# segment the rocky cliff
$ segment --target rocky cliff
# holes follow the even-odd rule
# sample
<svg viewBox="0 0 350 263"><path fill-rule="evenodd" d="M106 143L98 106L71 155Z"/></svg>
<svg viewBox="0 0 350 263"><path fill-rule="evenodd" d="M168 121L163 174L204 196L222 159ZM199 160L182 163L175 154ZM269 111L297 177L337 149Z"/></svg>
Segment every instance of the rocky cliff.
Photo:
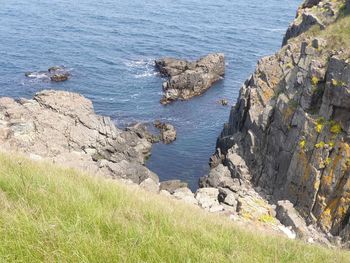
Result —
<svg viewBox="0 0 350 263"><path fill-rule="evenodd" d="M222 163L230 170L231 178L223 175L207 176L201 180L202 186L227 187L237 178L243 183L248 182L259 188L274 202L281 200L289 200L308 224L318 225L324 232L342 236L345 241L350 238L350 105L350 73L349 18L348 14L349 1L307 0L299 9L295 20L289 28L284 39L282 49L275 54L261 59L258 63L255 71L247 80L241 89L237 104L232 108L229 120L218 139L216 152L211 159L213 170Z"/></svg>
<svg viewBox="0 0 350 263"><path fill-rule="evenodd" d="M153 183L154 187L158 187L158 177L143 165L145 157L150 153L151 145L146 139L141 139L134 131L122 131L115 127L110 118L97 115L94 111L91 101L78 94L61 91L51 91L47 90L36 94L33 99L21 99L17 101L11 98L0 98L0 150L20 152L25 154L34 159L43 159L50 160L56 163L88 171L92 174L107 176L131 181L138 184L149 186Z"/></svg>

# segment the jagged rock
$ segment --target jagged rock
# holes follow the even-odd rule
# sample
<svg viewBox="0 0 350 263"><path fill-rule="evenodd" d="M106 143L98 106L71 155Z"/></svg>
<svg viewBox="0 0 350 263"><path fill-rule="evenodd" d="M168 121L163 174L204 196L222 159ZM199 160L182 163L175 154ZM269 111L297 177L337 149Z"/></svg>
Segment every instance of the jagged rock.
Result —
<svg viewBox="0 0 350 263"><path fill-rule="evenodd" d="M141 139L145 139L149 142L153 144L153 143L157 143L161 141L161 139L162 139L160 134L155 134L151 132L150 133L149 125L148 125L145 123L138 123L131 125L125 129L128 131L131 131L137 134Z"/></svg>
<svg viewBox="0 0 350 263"><path fill-rule="evenodd" d="M237 207L237 204L238 194L234 192L227 188L219 188L219 194L218 199L220 203L224 203L225 204L232 207L235 211Z"/></svg>
<svg viewBox="0 0 350 263"><path fill-rule="evenodd" d="M165 190L172 194L178 189L183 188L187 188L188 186L188 184L179 180L171 180L167 181L164 181L160 183L160 190Z"/></svg>
<svg viewBox="0 0 350 263"><path fill-rule="evenodd" d="M195 194L195 198L197 199L199 205L204 209L210 212L218 212L223 210L223 208L219 203L218 201L219 191L217 188L199 188Z"/></svg>
<svg viewBox="0 0 350 263"><path fill-rule="evenodd" d="M149 155L151 144L145 139L140 139L136 133L117 129L110 118L96 115L93 109L92 102L79 94L61 91L46 90L36 94L32 100L22 99L16 101L10 98L0 98L0 146L2 150L21 152L39 159L46 159L63 165L85 170L94 174L130 180L138 184L150 178L156 183L160 182L158 177L143 165L145 156Z"/></svg>
<svg viewBox="0 0 350 263"><path fill-rule="evenodd" d="M314 6L319 4L321 1L322 0L306 0L302 6L304 8L310 8Z"/></svg>
<svg viewBox="0 0 350 263"><path fill-rule="evenodd" d="M159 134L153 131L151 131L152 129L149 124L145 123L138 123L131 125L125 129L128 131L131 131L136 133L141 139L145 139L151 143L157 143L161 141L162 141L167 144L169 144L174 141L176 140L177 133L175 128L173 125L166 123L161 122L157 120L153 124L155 128L159 130Z"/></svg>
<svg viewBox="0 0 350 263"><path fill-rule="evenodd" d="M299 9L296 18L293 22L289 27L287 31L283 40L283 46L287 44L289 39L294 38L309 30L312 26L319 26L322 30L328 25L334 22L339 17L343 3L342 1L332 1L310 0L306 0L303 5Z"/></svg>
<svg viewBox="0 0 350 263"><path fill-rule="evenodd" d="M25 76L31 78L36 78L46 80L50 80L56 82L60 82L68 80L70 76L70 72L64 67L60 66L56 66L49 68L48 71L39 71L29 72L25 73Z"/></svg>
<svg viewBox="0 0 350 263"><path fill-rule="evenodd" d="M194 196L194 195L190 189L188 188L179 188L174 191L173 197L175 197L177 199L184 201L184 202L189 204L198 205L198 202Z"/></svg>
<svg viewBox="0 0 350 263"><path fill-rule="evenodd" d="M305 238L309 236L310 236L307 226L305 222L295 209L292 203L286 200L282 201L279 201L277 205L276 214L277 212L277 217L280 221L280 222L286 226L289 226L293 228L293 229L300 238Z"/></svg>
<svg viewBox="0 0 350 263"><path fill-rule="evenodd" d="M172 58L166 58L155 61L156 68L165 76L169 78L163 85L164 95L160 102L163 104L167 104L178 99L183 100L187 100L195 96L201 95L203 93L208 89L217 81L221 79L225 72L225 63L224 54L217 53L215 54L210 54L207 56L202 58L195 62L189 62L185 60L181 60Z"/></svg>
<svg viewBox="0 0 350 263"><path fill-rule="evenodd" d="M218 103L224 106L227 106L228 104L228 100L226 99L222 99L218 101Z"/></svg>
<svg viewBox="0 0 350 263"><path fill-rule="evenodd" d="M169 144L176 140L177 134L176 130L174 126L170 124L159 122L161 121L155 121L154 126L158 129L160 130L161 138L161 139L165 144Z"/></svg>

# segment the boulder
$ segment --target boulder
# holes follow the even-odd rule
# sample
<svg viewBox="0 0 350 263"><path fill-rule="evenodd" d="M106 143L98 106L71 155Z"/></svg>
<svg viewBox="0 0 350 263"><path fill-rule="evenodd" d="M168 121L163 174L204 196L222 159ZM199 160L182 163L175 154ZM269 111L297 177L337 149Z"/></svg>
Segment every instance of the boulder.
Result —
<svg viewBox="0 0 350 263"><path fill-rule="evenodd" d="M53 66L55 67L51 67L46 71L37 71L29 72L25 73L25 76L30 78L34 78L46 80L50 80L54 82L60 82L68 80L71 74L70 74L69 70L62 66Z"/></svg>
<svg viewBox="0 0 350 263"><path fill-rule="evenodd" d="M183 188L187 188L188 186L188 184L179 180L171 180L167 181L164 181L160 183L160 190L165 190L172 194L178 189Z"/></svg>
<svg viewBox="0 0 350 263"><path fill-rule="evenodd" d="M165 144L169 144L176 140L177 134L175 127L172 125L167 123L163 123L159 121L155 121L154 125L160 132L161 139Z"/></svg>
<svg viewBox="0 0 350 263"><path fill-rule="evenodd" d="M219 191L217 188L199 188L195 194L195 198L197 199L199 205L204 209L210 212L218 212L223 210L224 208L220 205L218 201Z"/></svg>
<svg viewBox="0 0 350 263"><path fill-rule="evenodd" d="M190 189L188 188L179 188L174 191L173 197L177 198L176 199L184 201L186 203L194 205L198 205L198 201L195 199L194 195Z"/></svg>
<svg viewBox="0 0 350 263"><path fill-rule="evenodd" d="M278 201L276 212L276 216L278 220L279 219L282 224L288 227L292 227L292 228L299 238L304 238L310 235L306 224L304 220L299 214L294 207L294 206L290 201L286 200L281 200L283 201Z"/></svg>
<svg viewBox="0 0 350 263"><path fill-rule="evenodd" d="M176 100L187 100L191 98L202 94L216 82L221 79L225 72L225 61L224 54L218 53L210 54L194 62L189 62L185 60L170 58L165 58L157 60L155 62L156 67L162 75L163 75L169 79L163 83L163 87L164 95L160 102L164 105Z"/></svg>
<svg viewBox="0 0 350 263"><path fill-rule="evenodd" d="M138 137L142 139L145 139L149 142L153 144L153 143L157 143L161 141L161 136L160 134L156 134L150 131L150 128L148 124L144 123L136 123L131 125L126 128L127 131L131 131L137 134Z"/></svg>
<svg viewBox="0 0 350 263"><path fill-rule="evenodd" d="M152 178L148 178L146 179L142 182L140 183L140 187L149 192L156 193L160 192L159 191L159 183L152 179Z"/></svg>

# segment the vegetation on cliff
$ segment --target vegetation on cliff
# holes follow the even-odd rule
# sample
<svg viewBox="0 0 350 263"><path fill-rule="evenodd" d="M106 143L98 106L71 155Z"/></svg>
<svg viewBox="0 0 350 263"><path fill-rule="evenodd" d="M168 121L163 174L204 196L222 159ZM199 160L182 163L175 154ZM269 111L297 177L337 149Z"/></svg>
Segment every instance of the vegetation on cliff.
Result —
<svg viewBox="0 0 350 263"><path fill-rule="evenodd" d="M169 200L163 197L144 192L138 187L125 187L114 181L90 176L71 170L63 169L47 163L36 163L14 156L0 155L0 258L7 262L122 262L223 262L227 261L246 262L349 262L350 255L346 252L334 251L315 246L306 245L300 242L292 242L282 238L262 236L236 229L228 220L214 216L209 216L199 209L190 208L182 203Z"/></svg>

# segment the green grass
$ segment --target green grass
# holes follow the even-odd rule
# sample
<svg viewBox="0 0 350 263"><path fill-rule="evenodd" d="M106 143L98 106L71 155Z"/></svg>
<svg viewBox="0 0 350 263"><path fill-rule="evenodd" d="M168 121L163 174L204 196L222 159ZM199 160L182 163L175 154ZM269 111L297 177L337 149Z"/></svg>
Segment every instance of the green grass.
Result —
<svg viewBox="0 0 350 263"><path fill-rule="evenodd" d="M327 39L327 48L333 50L341 48L349 50L350 36L350 15L348 11L343 11L343 13L337 20L337 21L328 26L322 31L318 26L315 26L309 30L306 34L309 35L321 37Z"/></svg>
<svg viewBox="0 0 350 263"><path fill-rule="evenodd" d="M223 217L208 215L203 211L163 197L144 192L135 187L127 187L110 180L86 175L73 170L60 168L48 163L34 163L26 159L0 154L0 262L299 262L350 262L350 254L343 251L331 250L281 238L264 236L258 233L240 230L231 222Z"/></svg>

